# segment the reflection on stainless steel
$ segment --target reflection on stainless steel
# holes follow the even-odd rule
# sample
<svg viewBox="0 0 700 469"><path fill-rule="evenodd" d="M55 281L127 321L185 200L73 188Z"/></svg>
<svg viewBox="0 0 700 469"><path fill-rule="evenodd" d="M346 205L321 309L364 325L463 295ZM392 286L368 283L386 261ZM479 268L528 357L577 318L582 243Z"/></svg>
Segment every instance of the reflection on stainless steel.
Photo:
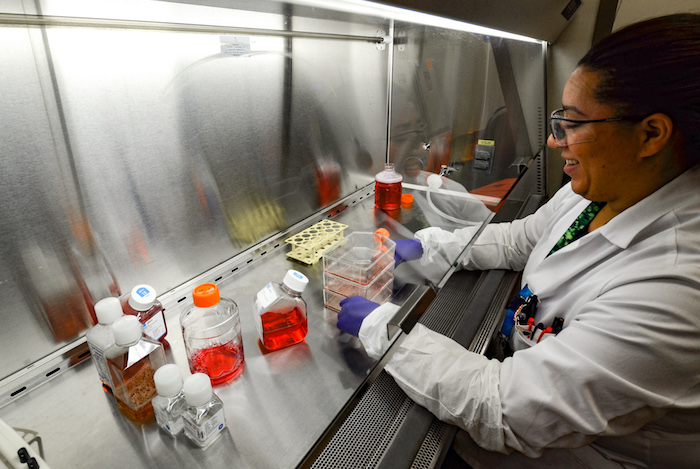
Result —
<svg viewBox="0 0 700 469"><path fill-rule="evenodd" d="M64 346L92 324L91 308L95 301L145 281L162 294L367 184L386 154L386 51L379 51L368 38L377 37L377 20L348 15L348 22L316 9L314 18L293 17L295 29L310 34L289 34L284 25L292 20L280 14L190 6L160 4L159 8L177 29L139 22L142 27L104 28L77 17L78 29L53 22L48 29L13 24L0 27L0 44L5 62L0 73L2 89L0 147L2 155L0 179L2 248L0 252L1 342L10 355L0 366L0 379ZM263 30L264 35L249 37L250 50L240 56L225 48L220 34L249 34L245 27ZM75 12L70 2L46 2L44 20ZM205 25L229 23L207 32L187 27L194 17Z"/></svg>

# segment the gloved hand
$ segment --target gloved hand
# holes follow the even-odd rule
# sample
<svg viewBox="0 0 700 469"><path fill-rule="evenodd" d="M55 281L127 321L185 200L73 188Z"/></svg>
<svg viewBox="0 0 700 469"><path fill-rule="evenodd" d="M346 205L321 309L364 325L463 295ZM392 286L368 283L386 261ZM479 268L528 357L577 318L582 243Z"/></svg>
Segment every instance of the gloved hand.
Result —
<svg viewBox="0 0 700 469"><path fill-rule="evenodd" d="M377 308L379 304L360 296L352 296L344 299L340 302L341 310L338 314L338 318L337 327L341 330L353 335L357 337L364 318Z"/></svg>
<svg viewBox="0 0 700 469"><path fill-rule="evenodd" d="M395 268L404 261L410 261L420 259L423 254L423 250L421 242L417 239L399 239L395 241L395 252L394 256L395 260Z"/></svg>

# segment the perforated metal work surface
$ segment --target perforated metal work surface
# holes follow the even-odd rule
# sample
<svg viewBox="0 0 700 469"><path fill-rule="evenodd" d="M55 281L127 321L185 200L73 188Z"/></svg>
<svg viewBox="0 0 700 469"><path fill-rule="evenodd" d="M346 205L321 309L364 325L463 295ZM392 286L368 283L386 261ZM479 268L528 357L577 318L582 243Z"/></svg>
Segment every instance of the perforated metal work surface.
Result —
<svg viewBox="0 0 700 469"><path fill-rule="evenodd" d="M311 467L316 468L357 468L374 467L381 458L401 422L413 403L400 389L393 379L386 372L382 372L370 387L357 405L335 434L331 442L327 445Z"/></svg>

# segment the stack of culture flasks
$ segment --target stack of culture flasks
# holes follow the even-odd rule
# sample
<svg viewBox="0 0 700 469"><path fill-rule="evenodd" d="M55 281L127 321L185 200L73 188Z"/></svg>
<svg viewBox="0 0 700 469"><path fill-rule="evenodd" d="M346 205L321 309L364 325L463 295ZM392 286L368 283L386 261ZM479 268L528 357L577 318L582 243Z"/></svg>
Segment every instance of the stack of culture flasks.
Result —
<svg viewBox="0 0 700 469"><path fill-rule="evenodd" d="M323 256L324 302L326 307L336 311L340 311L340 302L344 299L351 296L361 296L380 304L387 300L391 296L394 278L393 271L395 263L394 259L395 243L387 236L381 233L361 232L355 232L339 241L324 252Z"/></svg>

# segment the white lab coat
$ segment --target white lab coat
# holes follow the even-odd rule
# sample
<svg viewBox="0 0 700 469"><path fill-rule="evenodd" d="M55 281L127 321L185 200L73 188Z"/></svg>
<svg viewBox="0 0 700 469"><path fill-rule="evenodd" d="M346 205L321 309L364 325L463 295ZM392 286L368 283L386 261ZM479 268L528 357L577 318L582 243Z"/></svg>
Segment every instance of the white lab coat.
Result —
<svg viewBox="0 0 700 469"><path fill-rule="evenodd" d="M696 467L700 458L700 198L700 167L691 169L591 233L547 257L554 244L589 203L566 186L534 214L522 220L488 226L474 244L465 263L465 268L488 269L496 268L523 269L523 281L540 299L535 321L549 325L556 315L565 319L563 332L519 351L501 363L470 352L419 324L395 351L386 368L408 395L438 416L467 430L476 443L486 449L506 453L515 450L536 458L547 448L576 448L595 441L595 447L613 460L651 467ZM383 305L364 320L359 336L370 354L380 355L387 347L384 324L392 315L393 305ZM423 241L427 257L439 245L440 233L433 230ZM454 248L455 236L445 235L446 244ZM463 238L470 238L470 230L462 231Z"/></svg>

